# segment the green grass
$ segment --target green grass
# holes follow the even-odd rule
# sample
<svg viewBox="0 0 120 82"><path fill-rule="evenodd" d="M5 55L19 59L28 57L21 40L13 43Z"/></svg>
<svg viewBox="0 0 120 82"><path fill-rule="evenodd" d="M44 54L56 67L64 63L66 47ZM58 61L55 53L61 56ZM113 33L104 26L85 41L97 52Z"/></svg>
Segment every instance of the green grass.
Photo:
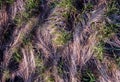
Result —
<svg viewBox="0 0 120 82"><path fill-rule="evenodd" d="M9 79L10 77L10 71L8 69L3 71L3 75L5 79Z"/></svg>
<svg viewBox="0 0 120 82"><path fill-rule="evenodd" d="M103 28L103 29L100 30L102 34L102 39L113 37L111 36L114 35L117 31L118 33L118 28L115 24L111 24L107 23L106 24Z"/></svg>
<svg viewBox="0 0 120 82"><path fill-rule="evenodd" d="M105 50L104 46L105 42L106 41L111 38L113 37L111 36L114 36L118 31L119 33L119 29L117 25L115 24L110 23L106 21L105 20L105 24L101 24L99 29L96 30L98 31L97 38L99 42L100 43L96 44L95 51L95 55L96 55L98 59L102 61L103 59L104 54L103 53ZM108 3L108 5L106 9L107 11L106 10L106 15L104 16L108 17L113 14L117 13L118 12L118 8L117 8L115 3L117 2L113 1L110 1L112 2Z"/></svg>
<svg viewBox="0 0 120 82"><path fill-rule="evenodd" d="M72 8L74 6L72 4L72 0L62 0L59 5L59 6L67 8Z"/></svg>
<svg viewBox="0 0 120 82"><path fill-rule="evenodd" d="M96 58L100 60L101 62L103 60L104 54L103 56L104 48L104 43L103 42L99 42L96 47L94 47L95 54Z"/></svg>
<svg viewBox="0 0 120 82"><path fill-rule="evenodd" d="M115 34L118 30L116 25L107 23L106 25L100 28L98 32L99 32L97 36L98 40L99 40L98 45L97 43L95 48L94 46L95 55L97 58L98 59L102 61L104 56L104 54L103 54L105 50L105 47L104 46L105 42L104 41L111 38L114 34L115 36Z"/></svg>
<svg viewBox="0 0 120 82"><path fill-rule="evenodd" d="M118 57L116 58L116 62L118 66L119 68L120 66L120 57Z"/></svg>
<svg viewBox="0 0 120 82"><path fill-rule="evenodd" d="M6 3L11 4L15 1L13 0L6 0Z"/></svg>
<svg viewBox="0 0 120 82"><path fill-rule="evenodd" d="M83 9L82 13L84 13L84 12L93 10L93 4L89 2L89 3L86 4Z"/></svg>
<svg viewBox="0 0 120 82"><path fill-rule="evenodd" d="M56 7L59 3L59 1L56 1L56 0L50 4L51 6L50 5L51 9L55 8L55 5Z"/></svg>
<svg viewBox="0 0 120 82"><path fill-rule="evenodd" d="M102 61L104 57L104 54L103 54L105 50L105 46L104 45L106 40L110 39L111 37L112 39L112 35L113 36L118 32L118 28L115 24L111 24L107 22L106 23L105 25L101 25L103 26L99 28L101 29L97 29L98 33L97 37L99 42L98 41L98 45L97 43L95 48L94 46L95 55L97 58L98 59Z"/></svg>
<svg viewBox="0 0 120 82"><path fill-rule="evenodd" d="M119 13L119 7L118 9L116 4L117 4L116 0L112 0L114 1L110 1L107 5L106 14L106 16L109 16L116 13Z"/></svg>
<svg viewBox="0 0 120 82"><path fill-rule="evenodd" d="M28 5L26 5L27 9L32 9L36 7L36 3L35 0L27 0L26 4Z"/></svg>
<svg viewBox="0 0 120 82"><path fill-rule="evenodd" d="M47 82L55 82L53 77L48 77L46 81Z"/></svg>
<svg viewBox="0 0 120 82"><path fill-rule="evenodd" d="M0 0L0 4L4 3L11 4L15 1L13 0L7 0L3 1L5 0Z"/></svg>
<svg viewBox="0 0 120 82"><path fill-rule="evenodd" d="M30 11L36 7L37 7L40 2L40 0L27 0L26 3L26 8L29 12Z"/></svg>
<svg viewBox="0 0 120 82"><path fill-rule="evenodd" d="M23 45L30 45L32 36L31 33L28 37L24 36L23 39Z"/></svg>
<svg viewBox="0 0 120 82"><path fill-rule="evenodd" d="M82 82L96 82L96 78L93 73L89 70L86 70L82 77Z"/></svg>
<svg viewBox="0 0 120 82"><path fill-rule="evenodd" d="M60 76L63 76L64 72L63 68L64 64L64 61L62 60L60 60L57 67L58 72Z"/></svg>
<svg viewBox="0 0 120 82"><path fill-rule="evenodd" d="M20 13L17 14L14 20L15 24L19 27L20 26L24 23L29 19L29 14L25 12L22 12L22 14Z"/></svg>
<svg viewBox="0 0 120 82"><path fill-rule="evenodd" d="M45 72L47 69L47 67L45 67L44 62L44 61L41 57L42 53L40 52L38 52L35 57L36 70L34 71L38 74L40 75L38 76L44 77L42 78L46 81L44 82L55 82L53 77L48 74L47 76Z"/></svg>
<svg viewBox="0 0 120 82"><path fill-rule="evenodd" d="M54 33L58 36L54 39L53 38L53 43L54 43L59 46L66 44L67 42L71 40L72 36L72 34L67 32L63 30L60 32L56 32Z"/></svg>
<svg viewBox="0 0 120 82"><path fill-rule="evenodd" d="M0 10L2 5L2 0L0 0Z"/></svg>
<svg viewBox="0 0 120 82"><path fill-rule="evenodd" d="M9 4L11 4L15 1L13 0L7 0L3 1L5 0L0 0L0 10L2 8L3 4L6 4L4 3Z"/></svg>
<svg viewBox="0 0 120 82"><path fill-rule="evenodd" d="M13 60L17 61L15 62L20 62L22 58L22 57L18 51L14 52L12 56Z"/></svg>

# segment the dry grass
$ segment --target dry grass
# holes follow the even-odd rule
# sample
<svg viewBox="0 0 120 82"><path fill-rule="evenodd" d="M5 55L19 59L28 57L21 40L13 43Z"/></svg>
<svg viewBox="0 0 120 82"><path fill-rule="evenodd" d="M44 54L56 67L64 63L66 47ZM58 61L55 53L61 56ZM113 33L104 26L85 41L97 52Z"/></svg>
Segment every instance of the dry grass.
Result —
<svg viewBox="0 0 120 82"><path fill-rule="evenodd" d="M41 1L40 6L40 12L38 12L38 17L34 16L34 8L28 12L31 12L29 16L26 16L27 20L21 19L23 15L22 12L26 12L25 4L24 0L16 0L13 4L9 5L12 10L8 12L4 9L0 13L1 20L0 21L0 36L3 36L0 39L0 51L3 61L0 61L1 70L8 68L10 76L9 75L8 79L12 79L13 82L18 82L14 80L16 76L20 76L25 82L80 82L84 79L94 82L94 80L101 82L120 82L120 71L117 65L116 61L116 57L119 57L119 50L116 51L116 47L119 49L120 45L119 36L119 30L113 26L118 31L111 30L114 28L106 28L110 27L105 24L108 23L105 16L107 5L107 0L98 0L95 5L91 4L94 0L89 0L90 3L86 2L83 3L83 5L90 9L81 8L81 11L76 9L73 4L72 0L67 0L67 2L64 0L58 0L54 2L56 0L51 0ZM8 67L9 62L11 61L12 55L17 49L20 49L19 53L23 56L20 62L18 62L18 69L14 71L10 71ZM20 16L20 20L23 21L19 24L20 23L15 24L12 29L8 23L14 22L16 16ZM101 41L105 44L109 44L112 50L110 51L110 47L106 46L100 46L101 52L97 46ZM5 76L4 76L7 72L0 71L0 74L4 75L0 78L2 82L6 80ZM83 72L89 68L90 73L88 70L85 78ZM115 57L111 58L113 55L118 55ZM8 38L4 38L6 34ZM102 56L104 58L96 58ZM6 24L9 27L5 27ZM11 34L7 34L8 31ZM105 25L108 27L104 27ZM70 30L66 29L70 28ZM93 49L96 48L96 52L95 49ZM31 6L33 5L28 5Z"/></svg>

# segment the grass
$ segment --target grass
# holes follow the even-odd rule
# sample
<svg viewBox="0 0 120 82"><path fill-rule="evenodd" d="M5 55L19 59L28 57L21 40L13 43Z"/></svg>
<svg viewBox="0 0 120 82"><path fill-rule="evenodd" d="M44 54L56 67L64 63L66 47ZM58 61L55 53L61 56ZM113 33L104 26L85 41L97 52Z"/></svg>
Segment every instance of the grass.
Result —
<svg viewBox="0 0 120 82"><path fill-rule="evenodd" d="M105 42L104 41L111 38L114 34L115 36L115 33L119 30L117 29L118 27L116 25L107 23L107 24L102 27L98 30L98 34L97 37L99 42L98 43L96 46L97 47L94 47L96 57L98 58L96 59L103 60L103 53L105 49L104 46Z"/></svg>
<svg viewBox="0 0 120 82"><path fill-rule="evenodd" d="M85 13L87 11L91 11L93 8L93 4L89 2L90 3L88 3L85 5L84 6L82 13Z"/></svg>
<svg viewBox="0 0 120 82"><path fill-rule="evenodd" d="M9 79L10 77L10 71L8 70L4 70L3 74L5 79Z"/></svg>
<svg viewBox="0 0 120 82"><path fill-rule="evenodd" d="M2 6L2 0L0 0L0 10Z"/></svg>
<svg viewBox="0 0 120 82"><path fill-rule="evenodd" d="M13 0L7 0L3 1L5 0L0 0L0 10L2 7L2 5L6 3L7 4L11 4L15 1Z"/></svg>
<svg viewBox="0 0 120 82"><path fill-rule="evenodd" d="M72 0L62 0L59 5L59 6L67 8L72 8L74 6L72 4Z"/></svg>
<svg viewBox="0 0 120 82"><path fill-rule="evenodd" d="M7 4L11 4L15 1L13 0L7 0L3 1L5 0L0 0L0 4L7 3Z"/></svg>
<svg viewBox="0 0 120 82"><path fill-rule="evenodd" d="M67 7L67 11L65 12L61 12L63 13L63 17L67 19L68 19L69 15L72 13L76 12L76 9L73 5L73 0L63 0L57 5L64 8L65 10Z"/></svg>
<svg viewBox="0 0 120 82"><path fill-rule="evenodd" d="M13 0L6 0L6 3L11 4L15 1Z"/></svg>
<svg viewBox="0 0 120 82"><path fill-rule="evenodd" d="M43 60L37 56L35 58L35 62L37 70L36 69L37 73L43 74L42 73L44 72L45 68L43 62Z"/></svg>
<svg viewBox="0 0 120 82"><path fill-rule="evenodd" d="M39 9L37 7L40 5L41 1L42 0L27 0L26 2L26 6L25 6L27 14L28 12L30 16L31 14L32 16L32 11L36 9L34 8Z"/></svg>
<svg viewBox="0 0 120 82"><path fill-rule="evenodd" d="M53 77L48 77L46 81L47 82L55 82Z"/></svg>
<svg viewBox="0 0 120 82"><path fill-rule="evenodd" d="M110 1L107 5L106 13L107 11L106 16L109 16L116 13L119 13L119 8L117 8L117 4L116 6L117 3L116 0L112 0L114 1Z"/></svg>
<svg viewBox="0 0 120 82"><path fill-rule="evenodd" d="M25 23L29 18L29 14L25 12L22 12L22 15L21 13L17 14L14 20L15 23L18 27L22 25L22 23Z"/></svg>
<svg viewBox="0 0 120 82"><path fill-rule="evenodd" d="M36 0L27 0L26 2L27 6L26 4L26 9L30 10L31 9L35 8L36 7L38 3L36 2L39 0L34 1Z"/></svg>
<svg viewBox="0 0 120 82"><path fill-rule="evenodd" d="M22 23L24 23L29 20L29 18L33 16L32 14L34 13L32 13L33 9L34 9L39 6L40 2L40 0L28 0L24 3L26 3L25 8L26 10L23 12L17 14L14 20L16 22L14 23L18 25L18 27L22 25Z"/></svg>
<svg viewBox="0 0 120 82"><path fill-rule="evenodd" d="M48 74L46 75L45 71L47 70L45 66L44 65L43 59L38 56L38 55L42 54L40 53L38 54L37 55L35 58L36 70L35 70L37 74L38 74L42 77L44 77L42 78L46 81L44 82L55 82L53 77L52 77Z"/></svg>
<svg viewBox="0 0 120 82"><path fill-rule="evenodd" d="M113 37L111 36L114 36L118 31L119 33L119 28L118 30L119 27L115 24L110 23L107 21L105 21L105 23L99 26L101 27L98 29L97 28L98 33L97 37L99 42L98 43L95 48L95 52L97 59L101 60L102 62L103 59L104 54L103 56L103 54L105 50L104 44L106 43L104 42L111 38ZM118 12L119 10L116 6L116 1L111 1L107 4L106 13L105 17L108 17L112 15L113 14L119 13ZM110 49L113 50L115 49Z"/></svg>
<svg viewBox="0 0 120 82"><path fill-rule="evenodd" d="M53 39L53 43L54 43L59 46L61 46L65 44L72 39L72 34L67 32L63 30L59 32L55 32L53 33L57 36Z"/></svg>
<svg viewBox="0 0 120 82"><path fill-rule="evenodd" d="M104 43L103 42L99 42L96 47L94 47L95 54L96 58L100 60L101 62L103 60L104 54L103 56L104 48Z"/></svg>
<svg viewBox="0 0 120 82"><path fill-rule="evenodd" d="M118 33L118 28L115 24L105 23L107 24L103 26L99 31L100 37L99 35L100 39L100 40L104 40L108 38L111 38L117 31Z"/></svg>
<svg viewBox="0 0 120 82"><path fill-rule="evenodd" d="M60 76L63 76L64 72L63 68L64 66L64 61L61 59L58 64L57 69Z"/></svg>
<svg viewBox="0 0 120 82"><path fill-rule="evenodd" d="M20 62L22 59L22 57L20 53L18 52L20 51L17 51L13 53L12 58L14 60L17 62Z"/></svg>
<svg viewBox="0 0 120 82"><path fill-rule="evenodd" d="M82 82L96 82L96 79L94 75L90 70L86 70L82 77Z"/></svg>
<svg viewBox="0 0 120 82"><path fill-rule="evenodd" d="M56 7L59 3L59 1L54 0L54 2L52 2L50 8L51 6L51 9L55 8L55 5Z"/></svg>
<svg viewBox="0 0 120 82"><path fill-rule="evenodd" d="M32 36L31 33L28 37L24 36L23 39L23 45L30 45Z"/></svg>
<svg viewBox="0 0 120 82"><path fill-rule="evenodd" d="M105 41L106 41L111 38L113 37L111 36L113 36L118 32L118 28L115 24L111 24L107 22L106 23L106 24L101 26L100 29L97 29L98 33L97 38L99 42L98 41L98 45L97 43L95 49L94 47L95 53L95 54L97 58L98 59L102 61L104 56L103 54L105 50L105 45L104 47Z"/></svg>
<svg viewBox="0 0 120 82"><path fill-rule="evenodd" d="M120 66L120 57L118 57L116 58L116 62L118 66L119 68Z"/></svg>

